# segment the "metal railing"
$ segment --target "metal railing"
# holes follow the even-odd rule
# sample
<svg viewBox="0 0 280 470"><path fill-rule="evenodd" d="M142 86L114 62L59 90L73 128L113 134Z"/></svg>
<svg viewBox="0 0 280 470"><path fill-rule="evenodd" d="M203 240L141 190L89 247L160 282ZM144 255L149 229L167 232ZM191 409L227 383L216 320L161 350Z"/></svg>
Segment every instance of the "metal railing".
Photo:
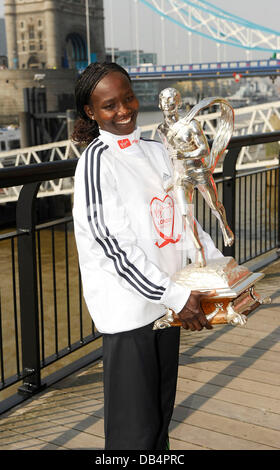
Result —
<svg viewBox="0 0 280 470"><path fill-rule="evenodd" d="M93 353L81 358L65 372L58 361L96 340L100 337L91 320L83 300L76 248L73 234L72 219L71 215L52 222L36 225L36 200L40 185L58 178L73 178L77 162L76 158L67 160L0 169L0 188L22 186L17 205L16 230L0 235L0 254L2 262L0 276L0 391L23 380L15 397L4 402L4 409L37 392L59 376L103 356L101 348L93 347ZM223 247L221 233L216 219L210 212L200 194L196 192L195 206L197 219L226 256L233 256L241 264L272 252L276 253L279 247L280 208L279 199L279 164L266 168L237 172L236 163L242 147L272 143L280 141L280 132L237 137L232 137L224 163L222 176L216 178L217 190L226 210L228 222L237 237L233 247ZM42 371L57 362L56 378L48 376L42 379ZM12 357L12 364L7 368L8 359ZM3 258L3 251L8 255Z"/></svg>
<svg viewBox="0 0 280 470"><path fill-rule="evenodd" d="M9 244L11 265L10 274L4 265L1 270L10 276L11 291L0 293L0 323L2 327L1 302L5 302L9 314L13 313L12 318L2 318L7 326L1 330L6 333L10 329L14 333L13 338L0 336L1 362L0 367L1 389L6 388L24 378L38 367L45 368L101 336L95 331L93 323L89 321L88 313L82 298L81 280L75 248L73 242L72 217L68 216L48 223L37 225L34 233L27 228L0 235L0 249ZM26 381L20 391L25 392L34 389L35 385ZM34 263L30 265L29 247L35 258ZM4 354L4 346L9 347L9 357ZM40 356L40 364L33 361ZM10 376L6 378L6 369ZM34 323L35 317L38 323ZM36 383L40 383L39 377ZM7 296L11 297L9 302Z"/></svg>
<svg viewBox="0 0 280 470"><path fill-rule="evenodd" d="M4 401L3 410L39 391L50 381L42 378L42 371L55 363L59 363L69 355L98 340L100 336L91 320L82 297L82 291L78 260L74 239L72 216L68 216L42 224L36 225L36 199L40 184L53 179L73 177L78 159L63 161L0 170L0 187L23 185L17 203L16 231L0 234L0 251L2 258L0 297L0 390L6 389L22 380L23 384L18 389L18 394ZM82 352L74 367L79 367L102 356L99 341L97 345L91 347L92 352L85 358ZM54 367L58 372L62 366ZM67 371L74 369L67 365ZM57 379L54 372L52 380Z"/></svg>
<svg viewBox="0 0 280 470"><path fill-rule="evenodd" d="M77 146L70 140L66 140L53 143L45 144L2 152L0 154L0 169L7 168L17 167L46 162L63 161L75 157L79 158L80 152ZM57 179L44 182L40 188L37 197L42 197L73 193L73 178L63 179ZM21 186L11 186L7 188L3 188L0 194L0 202L6 202L17 201L21 190Z"/></svg>
<svg viewBox="0 0 280 470"><path fill-rule="evenodd" d="M206 63L184 64L174 64L160 65L142 64L138 66L128 66L126 68L132 79L134 79L163 78L183 76L187 79L192 79L195 77L201 78L210 77L233 77L236 73L250 76L279 75L280 66L280 61L276 59L269 59L269 60L237 61L228 62L224 61Z"/></svg>
<svg viewBox="0 0 280 470"><path fill-rule="evenodd" d="M234 136L247 136L253 134L263 134L278 131L280 124L280 101L275 101L254 105L241 107L234 110L235 119L234 130ZM276 164L278 163L277 158L265 158L261 156L261 145L259 145L256 151L253 151L252 146L243 145L238 157L236 164L236 169L241 170ZM217 121L220 116L220 112L213 112L211 113L201 114L196 117L208 138L213 140L217 131ZM157 130L159 123L155 123L141 127L142 133L146 133L151 139L156 138L157 134ZM220 161L216 170L221 173Z"/></svg>
<svg viewBox="0 0 280 470"><path fill-rule="evenodd" d="M80 156L82 149L70 140L56 142L0 152L0 169L47 162L65 160ZM235 123L234 136L253 134L261 134L276 131L280 125L280 101L276 101L250 106L243 107L235 109ZM269 158L262 154L262 146L259 145L256 150L244 145L239 154L236 166L237 170L246 169L278 164L277 158ZM64 195L73 193L74 179L72 177L65 179L57 179L44 182L40 187L37 197L42 197L58 195ZM217 131L217 124L220 114L219 112L201 114L196 117L204 131L208 139L214 139ZM17 201L22 186L12 186L14 187L3 188L0 192L0 204L15 201ZM141 126L142 135L148 138L158 138L157 134L158 122L153 124ZM214 172L221 172L222 168L220 161Z"/></svg>

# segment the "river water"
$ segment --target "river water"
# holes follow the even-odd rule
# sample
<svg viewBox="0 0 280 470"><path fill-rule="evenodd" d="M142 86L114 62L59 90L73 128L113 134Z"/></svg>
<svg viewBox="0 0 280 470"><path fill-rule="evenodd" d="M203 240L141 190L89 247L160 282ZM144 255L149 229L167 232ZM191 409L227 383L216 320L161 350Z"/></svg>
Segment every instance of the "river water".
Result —
<svg viewBox="0 0 280 470"><path fill-rule="evenodd" d="M92 322L83 299L79 296L79 273L76 246L71 225L65 235L64 227L59 227L54 230L46 229L40 231L40 258L41 268L38 272L38 277L41 281L42 289L38 285L39 305L40 335L41 350L44 343L44 350L42 354L46 358L65 348L92 333ZM12 243L10 239L2 240L0 242L0 267L1 322L3 342L4 372L5 379L17 373L16 349L21 357L19 301L17 263L17 241L14 242L14 257L17 275L13 278L13 270ZM96 344L91 344L63 359L59 360L59 367L73 361L102 345L98 339ZM58 364L54 363L43 370L42 376L48 375L58 369ZM10 395L10 387L0 393L1 400ZM19 333L19 343L17 347L15 336L16 328ZM37 260L39 257L39 252L37 247ZM80 317L80 306L82 306L82 313ZM44 341L42 341L42 330L44 335ZM6 232L10 229L4 229L2 233ZM18 387L13 387L13 392Z"/></svg>

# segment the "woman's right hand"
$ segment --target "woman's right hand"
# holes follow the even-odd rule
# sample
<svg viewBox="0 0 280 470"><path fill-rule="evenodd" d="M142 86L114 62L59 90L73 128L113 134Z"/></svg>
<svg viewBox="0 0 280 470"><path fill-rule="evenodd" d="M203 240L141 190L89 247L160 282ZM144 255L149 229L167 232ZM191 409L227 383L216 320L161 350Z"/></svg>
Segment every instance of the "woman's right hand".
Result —
<svg viewBox="0 0 280 470"><path fill-rule="evenodd" d="M177 314L181 321L184 328L193 331L201 331L204 327L208 329L212 329L212 326L207 319L202 309L201 304L201 299L206 297L210 297L215 295L216 291L211 291L207 293L193 290L191 293L185 305L181 311Z"/></svg>

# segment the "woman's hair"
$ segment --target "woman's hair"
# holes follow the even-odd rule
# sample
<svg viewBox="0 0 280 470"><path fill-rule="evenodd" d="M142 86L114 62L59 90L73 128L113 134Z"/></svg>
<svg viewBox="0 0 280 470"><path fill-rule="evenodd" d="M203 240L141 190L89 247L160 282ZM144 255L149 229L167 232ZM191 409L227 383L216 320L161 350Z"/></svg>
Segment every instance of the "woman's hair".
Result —
<svg viewBox="0 0 280 470"><path fill-rule="evenodd" d="M130 77L126 70L116 63L100 63L96 62L89 65L81 74L76 84L75 91L76 109L77 107L78 118L75 124L73 133L71 137L74 142L88 145L95 138L99 135L99 130L97 122L88 117L84 109L85 105L89 104L90 97L93 91L101 79L110 72L116 71L122 73L131 81Z"/></svg>

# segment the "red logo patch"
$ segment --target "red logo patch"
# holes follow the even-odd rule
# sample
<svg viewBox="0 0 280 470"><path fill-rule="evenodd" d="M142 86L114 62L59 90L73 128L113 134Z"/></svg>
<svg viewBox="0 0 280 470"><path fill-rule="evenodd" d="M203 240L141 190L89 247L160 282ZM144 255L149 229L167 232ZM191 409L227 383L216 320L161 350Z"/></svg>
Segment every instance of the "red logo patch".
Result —
<svg viewBox="0 0 280 470"><path fill-rule="evenodd" d="M131 144L131 143L129 139L121 139L123 140L118 140L118 144L121 149L124 149L132 145Z"/></svg>

